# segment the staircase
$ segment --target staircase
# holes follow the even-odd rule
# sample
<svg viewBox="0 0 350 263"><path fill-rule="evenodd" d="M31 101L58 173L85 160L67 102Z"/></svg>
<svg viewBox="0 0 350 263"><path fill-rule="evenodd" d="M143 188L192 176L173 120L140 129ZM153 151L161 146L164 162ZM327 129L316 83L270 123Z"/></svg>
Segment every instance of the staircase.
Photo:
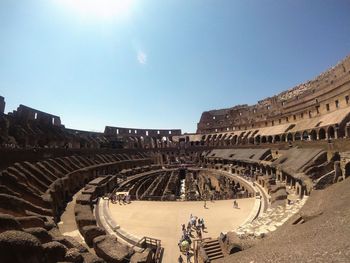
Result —
<svg viewBox="0 0 350 263"><path fill-rule="evenodd" d="M210 240L206 241L203 243L203 247L210 261L210 262L220 258L223 258L224 256L220 245L218 240L216 239L214 240Z"/></svg>

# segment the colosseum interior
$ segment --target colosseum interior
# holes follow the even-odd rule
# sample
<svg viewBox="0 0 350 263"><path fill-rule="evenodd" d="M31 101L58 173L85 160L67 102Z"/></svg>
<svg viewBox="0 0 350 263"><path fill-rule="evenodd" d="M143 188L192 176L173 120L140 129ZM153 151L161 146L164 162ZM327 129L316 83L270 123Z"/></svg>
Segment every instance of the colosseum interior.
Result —
<svg viewBox="0 0 350 263"><path fill-rule="evenodd" d="M239 105L229 108L202 112L195 134L183 134L180 129L158 130L106 126L103 133L66 129L59 117L21 104L15 111L4 114L5 98L0 96L0 172L0 262L31 262L175 262L183 246L189 246L194 262L350 262L350 180L350 57L346 57L336 65L310 81L252 105ZM188 204L211 219L204 218L208 230L197 236L192 225L180 243L166 230L164 239L146 234L146 223L157 219L140 213L161 208L165 215ZM138 214L139 234L135 236L136 228L127 226L130 212ZM244 217L235 225L222 217L231 214ZM232 211L233 200L238 203L239 209ZM215 227L222 230L218 233L210 232ZM181 224L174 226L181 232ZM173 222L165 216L164 221ZM224 227L227 222L230 229Z"/></svg>

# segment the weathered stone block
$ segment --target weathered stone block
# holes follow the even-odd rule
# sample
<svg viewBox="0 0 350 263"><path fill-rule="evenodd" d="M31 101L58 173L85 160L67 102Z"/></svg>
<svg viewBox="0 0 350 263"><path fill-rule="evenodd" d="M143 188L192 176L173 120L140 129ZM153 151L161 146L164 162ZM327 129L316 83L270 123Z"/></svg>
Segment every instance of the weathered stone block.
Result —
<svg viewBox="0 0 350 263"><path fill-rule="evenodd" d="M19 231L6 231L0 234L0 247L1 263L11 263L15 262L20 263L38 263L42 262L43 252L43 248L40 242L37 238L30 234L25 232Z"/></svg>
<svg viewBox="0 0 350 263"><path fill-rule="evenodd" d="M44 258L45 258L44 262L49 263L55 263L59 261L64 261L67 250L67 249L65 246L60 243L56 241L52 241L43 245L44 251Z"/></svg>
<svg viewBox="0 0 350 263"><path fill-rule="evenodd" d="M117 241L117 238L113 236L109 235L104 235L106 236L101 236L97 237L93 240L93 244L95 251L97 255L105 260L109 263L127 263L133 253L133 250L129 247Z"/></svg>
<svg viewBox="0 0 350 263"><path fill-rule="evenodd" d="M23 228L38 227L44 227L45 225L45 223L43 219L39 217L35 216L27 216L25 217L18 217L16 218Z"/></svg>
<svg viewBox="0 0 350 263"><path fill-rule="evenodd" d="M35 227L33 228L29 228L25 229L25 232L29 233L36 237L42 244L47 243L52 241L52 236L43 228L39 227Z"/></svg>
<svg viewBox="0 0 350 263"><path fill-rule="evenodd" d="M0 214L0 233L1 233L8 230L20 230L22 229L20 224L17 219L13 216L6 214Z"/></svg>
<svg viewBox="0 0 350 263"><path fill-rule="evenodd" d="M71 248L77 248L80 253L83 253L88 251L86 247L85 247L72 237L68 236L62 236L54 238L54 242L55 241L59 242L65 246L70 249Z"/></svg>
<svg viewBox="0 0 350 263"><path fill-rule="evenodd" d="M106 235L106 234L105 230L99 227L94 225L89 225L91 226L86 226L82 227L82 234L84 237L85 241L87 245L92 246L93 244L93 240L94 238L102 235Z"/></svg>
<svg viewBox="0 0 350 263"><path fill-rule="evenodd" d="M75 248L70 248L72 249L68 249L68 251L66 253L65 259L67 262L82 263L84 262L83 256L80 254L79 250Z"/></svg>

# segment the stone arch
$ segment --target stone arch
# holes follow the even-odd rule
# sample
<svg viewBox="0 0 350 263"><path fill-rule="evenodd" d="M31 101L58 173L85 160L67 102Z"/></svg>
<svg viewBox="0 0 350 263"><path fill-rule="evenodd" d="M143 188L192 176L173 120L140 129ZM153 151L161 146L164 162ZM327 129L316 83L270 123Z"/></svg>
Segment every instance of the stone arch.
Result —
<svg viewBox="0 0 350 263"><path fill-rule="evenodd" d="M288 133L287 136L287 141L293 141L293 135L290 133Z"/></svg>
<svg viewBox="0 0 350 263"><path fill-rule="evenodd" d="M322 139L326 139L326 133L324 128L320 128L322 129L319 129L319 139L321 140Z"/></svg>
<svg viewBox="0 0 350 263"><path fill-rule="evenodd" d="M267 140L270 144L271 143L273 142L273 137L272 136L268 136Z"/></svg>
<svg viewBox="0 0 350 263"><path fill-rule="evenodd" d="M266 140L266 136L262 136L261 139L261 143L266 143L267 139Z"/></svg>
<svg viewBox="0 0 350 263"><path fill-rule="evenodd" d="M317 140L317 134L316 130L312 130L310 133L310 136L311 140Z"/></svg>
<svg viewBox="0 0 350 263"><path fill-rule="evenodd" d="M243 136L242 138L241 136L241 144L247 144L248 140L247 137Z"/></svg>
<svg viewBox="0 0 350 263"><path fill-rule="evenodd" d="M232 144L236 144L237 142L237 137L239 136L235 135L232 137L231 143L232 141Z"/></svg>
<svg viewBox="0 0 350 263"><path fill-rule="evenodd" d="M229 249L228 253L229 255L242 251L242 247L240 245L236 244L232 244Z"/></svg>
<svg viewBox="0 0 350 263"><path fill-rule="evenodd" d="M275 135L274 138L275 143L276 142L280 142L281 140L281 139L280 135Z"/></svg>
<svg viewBox="0 0 350 263"><path fill-rule="evenodd" d="M301 136L300 132L296 132L294 135L294 140L296 141L301 140Z"/></svg>
<svg viewBox="0 0 350 263"><path fill-rule="evenodd" d="M329 126L327 130L328 138L330 139L334 139L335 137L335 130L333 126Z"/></svg>
<svg viewBox="0 0 350 263"><path fill-rule="evenodd" d="M249 137L249 141L248 139L249 144L254 144L254 137L253 136Z"/></svg>
<svg viewBox="0 0 350 263"><path fill-rule="evenodd" d="M225 135L224 133L221 139L222 141L227 140L225 139L229 136L228 135L226 132Z"/></svg>
<svg viewBox="0 0 350 263"><path fill-rule="evenodd" d="M272 170L270 166L267 165L266 167L266 171L268 175L271 175L272 174Z"/></svg>
<svg viewBox="0 0 350 263"><path fill-rule="evenodd" d="M282 134L281 137L281 141L284 142L286 141L286 134Z"/></svg>
<svg viewBox="0 0 350 263"><path fill-rule="evenodd" d="M260 144L261 140L261 136L259 135L258 134L255 138L255 142L256 144Z"/></svg>
<svg viewBox="0 0 350 263"><path fill-rule="evenodd" d="M304 131L302 134L302 139L305 140L309 140L309 135L308 131Z"/></svg>

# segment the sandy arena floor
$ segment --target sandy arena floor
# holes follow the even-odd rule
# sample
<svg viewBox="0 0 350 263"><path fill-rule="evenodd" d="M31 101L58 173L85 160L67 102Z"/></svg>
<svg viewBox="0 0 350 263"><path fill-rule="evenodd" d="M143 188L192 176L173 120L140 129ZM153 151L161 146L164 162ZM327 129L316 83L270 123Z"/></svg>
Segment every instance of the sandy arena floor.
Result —
<svg viewBox="0 0 350 263"><path fill-rule="evenodd" d="M139 237L147 236L160 239L164 248L163 263L175 263L180 253L177 244L182 234L181 227L183 223L187 225L191 213L196 216L204 219L207 229L203 236L215 238L219 236L220 232L226 232L234 229L241 225L248 216L254 204L255 198L238 199L239 209L233 209L233 200L225 200L221 201L207 202L208 210L203 207L204 203L200 201L196 202L173 202L141 201L135 201L127 205L109 204L111 214L116 222L126 231Z"/></svg>

